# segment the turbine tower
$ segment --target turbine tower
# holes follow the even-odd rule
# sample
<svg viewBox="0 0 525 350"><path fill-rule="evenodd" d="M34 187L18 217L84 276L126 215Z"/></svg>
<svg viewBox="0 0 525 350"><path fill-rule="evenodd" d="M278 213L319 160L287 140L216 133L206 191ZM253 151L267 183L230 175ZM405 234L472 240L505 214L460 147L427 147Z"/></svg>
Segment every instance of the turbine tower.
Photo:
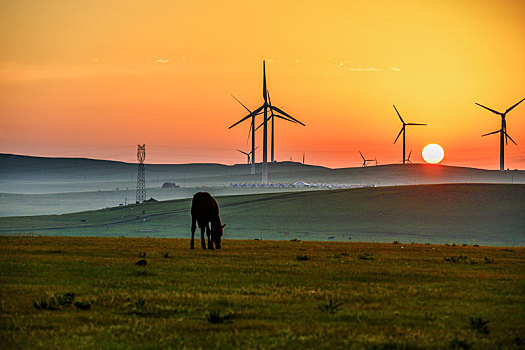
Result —
<svg viewBox="0 0 525 350"><path fill-rule="evenodd" d="M504 171L504 148L505 144L508 144L508 138L516 145L517 145L515 141L508 135L506 128L506 114L508 113L525 99L524 98L511 107L506 110L506 111L502 113L477 103L476 104L500 116L501 116L501 129L499 130L482 135L482 137L493 134L500 133L500 171Z"/></svg>
<svg viewBox="0 0 525 350"><path fill-rule="evenodd" d="M137 151L138 169L137 183L136 196L136 203L140 203L144 202L146 196L145 183L145 170L144 161L146 156L145 149L145 144L141 145L138 145Z"/></svg>
<svg viewBox="0 0 525 350"><path fill-rule="evenodd" d="M263 150L262 173L262 183L267 185L268 181L268 170L267 151L268 121L268 111L274 111L304 126L305 125L282 110L276 107L269 104L265 70L265 61L263 61L263 85L262 89L264 102L262 106L259 107L240 120L229 127L229 129L249 118L253 118L254 117L262 112L264 114L263 125ZM253 143L253 136L252 141Z"/></svg>
<svg viewBox="0 0 525 350"><path fill-rule="evenodd" d="M359 150L359 153L361 156L363 160L363 161L362 167L366 167L369 165L366 163L370 162L374 162L375 161L377 166L377 161L376 159L372 160L365 159L365 158L361 152Z"/></svg>
<svg viewBox="0 0 525 350"><path fill-rule="evenodd" d="M406 126L413 126L411 125L418 126L425 126L428 124L412 123L405 123L400 114L395 106L396 105L393 105L394 109L395 109L397 114L403 125L401 129L394 142L394 144L396 143L400 135L403 134L403 163L404 165L406 161L405 154L405 144L406 138L405 134Z"/></svg>

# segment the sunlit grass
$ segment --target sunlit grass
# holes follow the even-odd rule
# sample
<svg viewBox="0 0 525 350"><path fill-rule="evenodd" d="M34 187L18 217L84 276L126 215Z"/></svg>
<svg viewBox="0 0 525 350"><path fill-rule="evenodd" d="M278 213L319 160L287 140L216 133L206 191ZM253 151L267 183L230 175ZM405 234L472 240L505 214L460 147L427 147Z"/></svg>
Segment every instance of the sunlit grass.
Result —
<svg viewBox="0 0 525 350"><path fill-rule="evenodd" d="M294 241L239 241L225 240L223 249L213 251L189 250L188 240L109 238L1 237L0 242L0 263L1 307L0 336L5 348L141 348L145 347L202 348L387 348L444 348L466 341L474 348L518 348L525 334L525 295L525 249L401 244L330 243ZM74 294L73 304L65 303L55 310L39 310L32 304L36 300ZM463 256L478 260L478 264L446 262L444 257ZM147 266L134 265L143 252L147 261ZM493 262L484 264L485 255ZM308 260L296 258L307 255Z"/></svg>

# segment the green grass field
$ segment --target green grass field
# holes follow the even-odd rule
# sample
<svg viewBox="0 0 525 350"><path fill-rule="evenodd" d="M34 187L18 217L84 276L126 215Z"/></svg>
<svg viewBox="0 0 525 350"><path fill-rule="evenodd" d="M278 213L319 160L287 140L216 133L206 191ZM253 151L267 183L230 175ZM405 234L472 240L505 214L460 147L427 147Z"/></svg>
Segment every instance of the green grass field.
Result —
<svg viewBox="0 0 525 350"><path fill-rule="evenodd" d="M407 186L263 194L218 197L222 221L226 224L225 239L255 239L289 240L295 238L303 240L324 240L364 242L388 242L392 241L441 244L447 243L504 246L524 246L525 240L525 185L469 184L431 185ZM0 218L0 235L44 235L189 238L191 199L185 199L136 205L63 215Z"/></svg>
<svg viewBox="0 0 525 350"><path fill-rule="evenodd" d="M306 349L497 349L519 349L525 347L525 248L509 248L417 244L236 240L225 240L224 249L216 251L189 250L189 239L103 238L73 237L5 237L0 237L0 337L3 349L63 348L88 349L168 348L267 349L283 348ZM144 254L148 266L139 266L135 264Z"/></svg>

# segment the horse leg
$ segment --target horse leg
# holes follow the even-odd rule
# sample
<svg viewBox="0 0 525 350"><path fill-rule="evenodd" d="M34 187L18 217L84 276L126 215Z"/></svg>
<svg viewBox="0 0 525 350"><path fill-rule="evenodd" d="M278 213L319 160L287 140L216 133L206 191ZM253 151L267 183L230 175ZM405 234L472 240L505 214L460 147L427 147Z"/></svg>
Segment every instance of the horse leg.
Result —
<svg viewBox="0 0 525 350"><path fill-rule="evenodd" d="M204 225L200 227L201 231L201 245L202 249L206 249L205 241L204 236L205 231L206 229L206 225Z"/></svg>
<svg viewBox="0 0 525 350"><path fill-rule="evenodd" d="M194 249L194 236L196 228L196 219L192 216L191 234L190 249Z"/></svg>
<svg viewBox="0 0 525 350"><path fill-rule="evenodd" d="M213 243L211 239L211 231L209 227L209 225L207 222L206 226L208 242L208 249L213 249L211 250L215 249L213 247Z"/></svg>

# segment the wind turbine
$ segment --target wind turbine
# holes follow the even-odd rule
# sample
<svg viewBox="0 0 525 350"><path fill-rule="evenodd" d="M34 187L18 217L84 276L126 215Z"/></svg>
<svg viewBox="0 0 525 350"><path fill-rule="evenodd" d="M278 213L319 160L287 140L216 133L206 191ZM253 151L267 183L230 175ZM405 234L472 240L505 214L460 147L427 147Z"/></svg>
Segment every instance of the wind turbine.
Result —
<svg viewBox="0 0 525 350"><path fill-rule="evenodd" d="M396 105L393 105L396 112L403 125L401 129L394 142L394 144L396 143L400 135L403 134L403 163L404 165L406 160L405 157L405 141L406 139L405 134L406 126L412 126L410 125L419 126L425 126L428 124L412 123L405 123L400 114L395 106Z"/></svg>
<svg viewBox="0 0 525 350"><path fill-rule="evenodd" d="M274 113L273 109L271 109L272 105L269 91L267 92L268 96L268 102L270 109L270 116L268 117L268 121L272 120L271 121L271 163L275 162L274 151L275 128L274 123L275 123L274 119L275 117L294 123L299 123L304 126L304 124L300 123L300 122ZM264 122L255 129L257 130L262 126Z"/></svg>
<svg viewBox="0 0 525 350"><path fill-rule="evenodd" d="M263 85L262 89L264 102L263 105L259 107L240 120L229 127L231 128L249 118L252 118L259 114L262 111L264 115L263 124L263 151L262 174L262 183L267 185L268 181L268 170L267 153L268 119L268 111L274 111L304 126L305 125L282 110L277 107L270 105L268 99L268 93L266 80L265 67L265 61L263 61ZM253 142L254 124L252 124L252 146ZM252 123L254 123L254 119L252 119Z"/></svg>
<svg viewBox="0 0 525 350"><path fill-rule="evenodd" d="M377 161L376 159L372 160L365 159L365 158L361 152L359 150L359 153L361 156L363 160L363 162L362 167L366 167L368 166L367 162L373 162L375 161L377 166Z"/></svg>
<svg viewBox="0 0 525 350"><path fill-rule="evenodd" d="M476 104L500 116L501 116L501 129L499 130L482 135L482 137L493 134L500 133L500 171L504 171L504 140L507 145L509 139L516 145L517 145L515 141L507 134L506 125L506 114L508 113L525 99L524 98L511 107L506 110L506 111L502 113L477 103Z"/></svg>
<svg viewBox="0 0 525 350"><path fill-rule="evenodd" d="M230 95L249 112L251 116L251 121L249 134L251 131L252 148L251 152L252 156L251 161L251 174L255 174L255 123L255 119L256 115L260 114L262 112L260 112L256 114L252 114L252 111L246 107L243 103L232 94ZM237 124L248 118L244 118L244 119L238 122L234 125L229 128L231 128Z"/></svg>
<svg viewBox="0 0 525 350"><path fill-rule="evenodd" d="M250 160L251 158L250 157L253 151L247 152L237 149L237 151L241 153L246 155L247 157L247 164L249 165L251 163ZM259 147L254 148L256 149Z"/></svg>

